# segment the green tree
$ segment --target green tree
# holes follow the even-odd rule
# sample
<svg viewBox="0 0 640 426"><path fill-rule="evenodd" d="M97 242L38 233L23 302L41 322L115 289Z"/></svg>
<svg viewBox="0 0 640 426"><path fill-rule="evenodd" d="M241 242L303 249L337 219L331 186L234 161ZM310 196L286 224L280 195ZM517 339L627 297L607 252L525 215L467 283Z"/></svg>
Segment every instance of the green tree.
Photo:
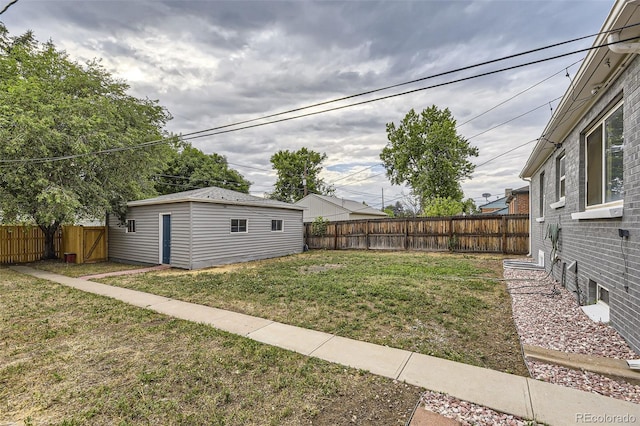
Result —
<svg viewBox="0 0 640 426"><path fill-rule="evenodd" d="M446 198L432 198L428 199L424 207L423 215L429 217L454 216L463 212L464 206L462 202L451 199L450 197Z"/></svg>
<svg viewBox="0 0 640 426"><path fill-rule="evenodd" d="M321 154L303 147L297 151L281 150L272 156L270 160L277 173L277 180L275 184L275 189L269 196L273 199L286 202L295 202L303 198L306 194L313 193L327 195L333 194L334 190L319 177L322 168L321 164L327 157L325 153Z"/></svg>
<svg viewBox="0 0 640 426"><path fill-rule="evenodd" d="M52 42L39 44L30 32L18 37L10 37L7 30L0 22L0 208L4 222L20 221L36 223L46 236L45 258L55 257L53 237L61 224L72 222L78 219L103 217L108 212L118 213L122 218L128 201L155 194L150 176L158 171L171 149L166 143L155 143L166 134L161 130L170 118L169 113L155 101L134 98L126 93L128 86L123 82L115 79L95 61L82 65L72 61L64 51L57 50Z"/></svg>
<svg viewBox="0 0 640 426"><path fill-rule="evenodd" d="M471 198L469 198L461 204L463 204L463 213L468 214L466 215L471 215L479 213L480 211L476 205L474 200Z"/></svg>
<svg viewBox="0 0 640 426"><path fill-rule="evenodd" d="M188 143L183 142L178 150L174 151L163 170L156 177L155 188L159 194L168 194L187 190L212 186L248 193L251 183L247 180L236 170L229 168L226 158L216 153L206 154Z"/></svg>
<svg viewBox="0 0 640 426"><path fill-rule="evenodd" d="M386 125L388 143L379 155L393 184L407 184L418 197L423 208L429 199L446 198L461 202L463 196L461 181L470 177L475 167L468 158L478 156L478 149L457 133L455 120L448 109L440 110L434 105L417 114L412 108L397 127L393 122Z"/></svg>

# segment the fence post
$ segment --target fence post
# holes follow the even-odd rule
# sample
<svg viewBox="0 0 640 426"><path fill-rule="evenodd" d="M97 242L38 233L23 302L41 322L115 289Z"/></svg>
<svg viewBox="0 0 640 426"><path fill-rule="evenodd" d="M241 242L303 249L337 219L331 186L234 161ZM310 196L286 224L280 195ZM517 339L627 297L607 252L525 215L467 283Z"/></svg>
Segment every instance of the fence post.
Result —
<svg viewBox="0 0 640 426"><path fill-rule="evenodd" d="M334 250L337 250L338 231L338 222L334 222L335 226L334 224L335 229L334 234Z"/></svg>
<svg viewBox="0 0 640 426"><path fill-rule="evenodd" d="M405 219L404 223L405 225L405 243L404 245L405 251L408 250L409 246L409 240L408 242L409 236L409 232L408 219Z"/></svg>
<svg viewBox="0 0 640 426"><path fill-rule="evenodd" d="M449 240L447 245L449 249L453 252L456 252L456 248L453 244L453 238L454 234L453 229L453 217L450 217L449 222Z"/></svg>
<svg viewBox="0 0 640 426"><path fill-rule="evenodd" d="M369 221L367 220L365 224L366 228L365 230L366 242L366 250L369 250L370 248L369 231Z"/></svg>
<svg viewBox="0 0 640 426"><path fill-rule="evenodd" d="M502 250L503 254L507 254L507 217L503 215L501 223L502 231Z"/></svg>

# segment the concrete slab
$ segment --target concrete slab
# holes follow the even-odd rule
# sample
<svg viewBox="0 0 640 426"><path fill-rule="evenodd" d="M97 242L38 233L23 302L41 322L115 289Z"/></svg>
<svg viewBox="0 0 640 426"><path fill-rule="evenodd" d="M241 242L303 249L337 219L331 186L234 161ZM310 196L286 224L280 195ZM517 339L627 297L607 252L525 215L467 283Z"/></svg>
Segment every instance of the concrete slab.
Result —
<svg viewBox="0 0 640 426"><path fill-rule="evenodd" d="M326 360L359 369L366 370L372 373L391 378L396 379L411 356L411 352L407 351L350 339L334 336L309 355Z"/></svg>
<svg viewBox="0 0 640 426"><path fill-rule="evenodd" d="M167 301L172 299L165 297L151 294L134 290L111 286L82 279L63 276L50 272L37 270L29 267L21 266L11 266L11 269L23 273L28 274L41 279L45 279L83 291L113 298L135 306L146 308L149 306Z"/></svg>
<svg viewBox="0 0 640 426"><path fill-rule="evenodd" d="M457 421L427 410L423 407L417 407L409 424L409 426L459 426L462 424Z"/></svg>
<svg viewBox="0 0 640 426"><path fill-rule="evenodd" d="M228 311L226 316L218 318L212 318L209 324L217 328L228 332L245 336L252 332L254 332L273 323L273 321L234 312Z"/></svg>
<svg viewBox="0 0 640 426"><path fill-rule="evenodd" d="M547 363L559 365L578 370L590 371L595 373L613 377L621 378L633 384L640 384L640 372L629 368L628 361L591 355L570 353L533 346L527 345L523 345L524 353L527 358Z"/></svg>
<svg viewBox="0 0 640 426"><path fill-rule="evenodd" d="M526 378L518 376L420 354L414 353L402 372L397 379L410 384L445 393L460 399L476 403L499 411L517 415L526 419L532 419L534 413L531 406Z"/></svg>
<svg viewBox="0 0 640 426"><path fill-rule="evenodd" d="M256 331L249 333L247 337L263 343L294 351L305 355L309 355L315 350L334 336L331 334L275 322Z"/></svg>
<svg viewBox="0 0 640 426"><path fill-rule="evenodd" d="M230 313L227 311L215 308L177 300L169 300L164 302L155 304L148 307L150 309L159 313L172 316L181 319L204 324L211 324L215 321L223 318Z"/></svg>
<svg viewBox="0 0 640 426"><path fill-rule="evenodd" d="M551 425L590 424L635 424L640 423L640 405L620 400L556 385L533 379L528 379L531 398L536 420Z"/></svg>

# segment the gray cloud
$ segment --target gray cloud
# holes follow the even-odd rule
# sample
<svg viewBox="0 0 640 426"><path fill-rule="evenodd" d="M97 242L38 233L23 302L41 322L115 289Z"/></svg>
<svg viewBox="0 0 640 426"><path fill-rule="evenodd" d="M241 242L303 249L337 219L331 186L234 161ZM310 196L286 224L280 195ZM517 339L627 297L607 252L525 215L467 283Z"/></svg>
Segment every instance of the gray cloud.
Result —
<svg viewBox="0 0 640 426"><path fill-rule="evenodd" d="M157 99L175 116L168 129L184 133L233 123L410 80L598 31L612 4L605 1L296 1L94 1L22 0L1 17L13 35L33 28L39 40L51 40L80 62L99 57L108 71L130 83L132 95ZM219 152L254 184L256 193L266 192L275 179L268 159L276 150L306 147L328 154L326 178L330 182L379 161L379 152L386 143L385 123L400 121L409 109L421 110L433 104L450 108L460 124L569 65L580 57L569 58L298 120L193 140L193 144L206 152ZM480 148L479 164L540 135L551 113L543 108L470 140ZM460 133L469 138L563 94L569 80L562 73L533 90L459 128ZM533 146L527 146L477 169L473 179L463 183L466 196L475 198L484 192L503 193L505 187L523 186L517 175ZM364 172L340 181L343 196L379 204L382 187L390 200L408 190L391 186L384 176ZM573 46L407 86L339 103L346 104L439 83L589 45L591 39ZM339 105L332 104L302 113Z"/></svg>

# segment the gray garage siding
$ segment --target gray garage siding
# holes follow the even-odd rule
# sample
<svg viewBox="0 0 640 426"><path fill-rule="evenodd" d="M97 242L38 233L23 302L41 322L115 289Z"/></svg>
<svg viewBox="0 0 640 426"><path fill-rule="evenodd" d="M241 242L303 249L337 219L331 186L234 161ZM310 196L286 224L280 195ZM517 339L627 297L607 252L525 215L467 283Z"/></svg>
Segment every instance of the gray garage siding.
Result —
<svg viewBox="0 0 640 426"><path fill-rule="evenodd" d="M189 257L189 242L190 218L189 203L168 204L130 207L126 218L136 220L136 233L126 233L126 226L120 225L116 217L110 216L109 225L109 259L139 263L158 264L160 251L160 214L171 214L171 266L182 268L189 268L190 264Z"/></svg>
<svg viewBox="0 0 640 426"><path fill-rule="evenodd" d="M211 266L280 256L301 252L303 247L303 234L302 211L296 210L193 202L192 207L193 232L192 239L192 259L191 268L196 269ZM248 233L230 233L230 222L231 218L248 220ZM283 232L271 232L271 220L283 219Z"/></svg>

